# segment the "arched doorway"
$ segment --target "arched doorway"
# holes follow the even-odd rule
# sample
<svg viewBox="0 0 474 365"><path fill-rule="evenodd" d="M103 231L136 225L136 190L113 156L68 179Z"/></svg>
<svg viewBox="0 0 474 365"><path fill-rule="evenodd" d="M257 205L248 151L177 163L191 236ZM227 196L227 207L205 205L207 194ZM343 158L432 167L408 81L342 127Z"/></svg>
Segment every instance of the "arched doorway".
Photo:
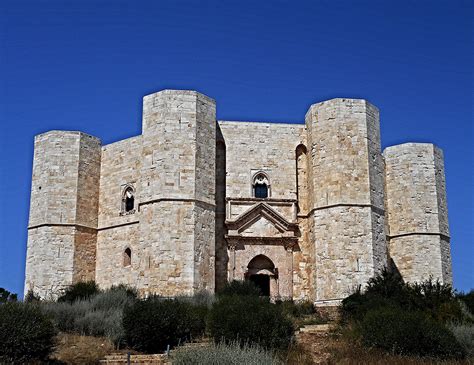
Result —
<svg viewBox="0 0 474 365"><path fill-rule="evenodd" d="M247 280L252 282L260 289L262 296L270 296L276 294L271 292L271 279L277 280L277 270L273 262L267 256L263 255L257 255L250 261L247 267L247 271L246 276Z"/></svg>

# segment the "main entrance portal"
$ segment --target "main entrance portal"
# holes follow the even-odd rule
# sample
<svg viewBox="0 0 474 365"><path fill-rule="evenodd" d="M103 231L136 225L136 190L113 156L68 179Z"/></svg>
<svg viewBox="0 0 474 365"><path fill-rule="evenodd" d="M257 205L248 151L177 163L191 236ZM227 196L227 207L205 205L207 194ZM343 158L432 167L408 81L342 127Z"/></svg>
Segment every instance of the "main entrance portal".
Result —
<svg viewBox="0 0 474 365"><path fill-rule="evenodd" d="M250 281L254 283L261 291L261 295L266 296L275 296L278 294L274 292L277 287L276 282L278 278L278 271L275 267L274 263L267 256L263 255L257 255L250 261L247 267L246 278ZM274 281L274 285L271 284L271 280Z"/></svg>
<svg viewBox="0 0 474 365"><path fill-rule="evenodd" d="M260 289L261 295L266 296L270 296L270 276L265 274L253 274L255 275L250 275L249 280L252 282Z"/></svg>

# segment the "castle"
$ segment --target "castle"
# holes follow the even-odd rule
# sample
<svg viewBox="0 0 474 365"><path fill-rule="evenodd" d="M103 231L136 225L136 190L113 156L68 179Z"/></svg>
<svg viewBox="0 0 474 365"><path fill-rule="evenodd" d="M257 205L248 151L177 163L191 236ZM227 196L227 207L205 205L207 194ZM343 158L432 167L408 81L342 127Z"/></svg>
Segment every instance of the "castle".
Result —
<svg viewBox="0 0 474 365"><path fill-rule="evenodd" d="M102 288L123 283L137 288L142 295L156 294L172 296L206 290L213 292L230 280L252 280L265 294L275 298L308 299L319 305L336 304L391 262L407 281L421 281L431 276L445 283L452 283L449 234L442 151L430 143L408 143L381 149L378 109L364 100L338 98L311 105L302 124L217 121L215 100L195 91L164 90L144 97L142 135L103 146L98 138L76 131L52 131L38 135L35 139L26 267L25 293L31 290L43 297L54 297L69 284L93 279Z"/></svg>

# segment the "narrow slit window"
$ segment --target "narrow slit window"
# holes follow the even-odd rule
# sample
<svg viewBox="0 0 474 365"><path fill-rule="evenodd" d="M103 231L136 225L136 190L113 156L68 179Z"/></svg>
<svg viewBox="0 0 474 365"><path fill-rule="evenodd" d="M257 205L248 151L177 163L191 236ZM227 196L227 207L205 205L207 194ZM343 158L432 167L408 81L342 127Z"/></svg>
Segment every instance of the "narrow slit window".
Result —
<svg viewBox="0 0 474 365"><path fill-rule="evenodd" d="M123 255L123 266L126 267L131 265L131 260L132 256L131 255L132 253L130 248L126 248Z"/></svg>

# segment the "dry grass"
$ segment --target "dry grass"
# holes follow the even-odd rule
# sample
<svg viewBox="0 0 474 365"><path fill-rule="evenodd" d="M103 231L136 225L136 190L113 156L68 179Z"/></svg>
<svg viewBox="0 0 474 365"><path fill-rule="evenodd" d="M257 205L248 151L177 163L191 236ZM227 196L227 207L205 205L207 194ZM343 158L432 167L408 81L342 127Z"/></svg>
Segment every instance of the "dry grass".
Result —
<svg viewBox="0 0 474 365"><path fill-rule="evenodd" d="M51 357L54 360L68 364L87 365L96 364L106 355L114 351L114 347L112 343L109 339L105 338L78 335L61 333L57 336L56 341L57 344L54 352Z"/></svg>
<svg viewBox="0 0 474 365"><path fill-rule="evenodd" d="M376 349L368 349L356 343L351 343L339 337L332 337L329 349L331 355L326 364L353 365L383 365L387 364L400 365L414 365L447 364L457 365L471 364L474 362L467 360L460 361L452 360L444 360L424 358L392 355Z"/></svg>
<svg viewBox="0 0 474 365"><path fill-rule="evenodd" d="M303 352L310 355L314 364L336 365L430 365L434 364L455 365L463 365L474 364L473 358L461 361L451 360L443 360L424 358L401 356L388 354L377 349L370 349L363 347L347 336L343 336L339 333L300 333L298 336L298 342ZM297 362L288 362L292 364ZM301 362L303 365L307 362Z"/></svg>

